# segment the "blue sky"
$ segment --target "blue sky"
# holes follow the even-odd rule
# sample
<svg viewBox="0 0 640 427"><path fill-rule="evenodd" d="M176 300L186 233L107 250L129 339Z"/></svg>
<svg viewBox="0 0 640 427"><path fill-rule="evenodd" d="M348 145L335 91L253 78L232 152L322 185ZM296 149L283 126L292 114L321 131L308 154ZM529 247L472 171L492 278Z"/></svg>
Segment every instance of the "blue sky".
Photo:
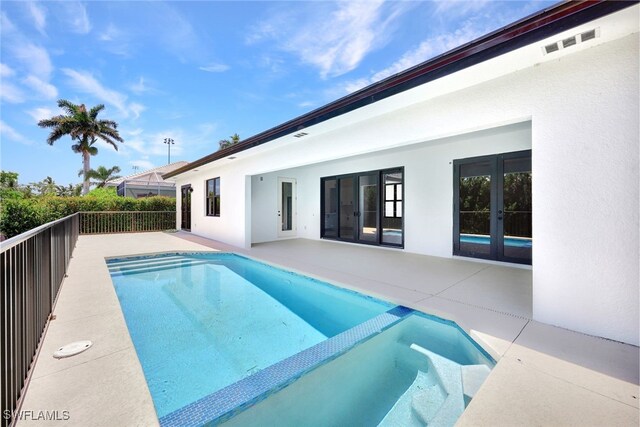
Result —
<svg viewBox="0 0 640 427"><path fill-rule="evenodd" d="M442 1L288 2L186 2L69 1L61 2L1 1L0 94L0 168L20 173L19 181L24 184L52 176L58 184L77 183L82 156L71 151L71 138L63 138L50 147L45 142L48 132L36 126L38 120L58 114L56 100L62 98L91 106L102 103L107 107L99 117L115 120L125 141L117 152L107 145L100 145L98 155L91 158L91 167L120 165L123 175L132 174L136 165L141 170L167 164L167 146L161 142L167 137L175 140L170 159L193 161L218 149L218 141L236 132L244 139L519 19L554 3L538 1Z"/></svg>

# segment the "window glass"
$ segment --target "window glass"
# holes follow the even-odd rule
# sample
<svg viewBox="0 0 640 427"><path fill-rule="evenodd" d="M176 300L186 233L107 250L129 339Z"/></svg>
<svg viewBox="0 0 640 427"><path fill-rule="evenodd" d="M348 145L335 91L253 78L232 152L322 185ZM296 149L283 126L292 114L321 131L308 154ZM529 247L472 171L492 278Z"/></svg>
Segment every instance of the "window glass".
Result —
<svg viewBox="0 0 640 427"><path fill-rule="evenodd" d="M382 220L382 236L381 240L383 244L402 245L403 241L403 212L402 203L403 171L387 172L383 171L382 175L385 191L384 198L385 202L384 209L384 214Z"/></svg>
<svg viewBox="0 0 640 427"><path fill-rule="evenodd" d="M206 181L206 216L220 216L220 178L218 177Z"/></svg>

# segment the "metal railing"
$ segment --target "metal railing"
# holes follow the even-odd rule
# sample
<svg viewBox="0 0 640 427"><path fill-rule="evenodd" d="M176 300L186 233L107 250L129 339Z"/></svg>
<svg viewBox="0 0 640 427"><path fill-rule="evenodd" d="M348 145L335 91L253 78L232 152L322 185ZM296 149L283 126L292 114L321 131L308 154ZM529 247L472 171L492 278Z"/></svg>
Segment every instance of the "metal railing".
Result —
<svg viewBox="0 0 640 427"><path fill-rule="evenodd" d="M142 232L171 230L176 228L176 211L97 211L95 212L80 212L80 234L100 234L119 233Z"/></svg>
<svg viewBox="0 0 640 427"><path fill-rule="evenodd" d="M64 277L79 235L79 217L77 213L58 220L48 223L0 243L0 321L0 410L1 426L9 426L13 421L13 415L23 394L25 383L28 377Z"/></svg>
<svg viewBox="0 0 640 427"><path fill-rule="evenodd" d="M0 243L0 418L2 427L12 425L15 412L24 393L25 386L61 285L66 273L79 234L118 233L175 230L176 211L118 211L114 212L80 212L41 226Z"/></svg>

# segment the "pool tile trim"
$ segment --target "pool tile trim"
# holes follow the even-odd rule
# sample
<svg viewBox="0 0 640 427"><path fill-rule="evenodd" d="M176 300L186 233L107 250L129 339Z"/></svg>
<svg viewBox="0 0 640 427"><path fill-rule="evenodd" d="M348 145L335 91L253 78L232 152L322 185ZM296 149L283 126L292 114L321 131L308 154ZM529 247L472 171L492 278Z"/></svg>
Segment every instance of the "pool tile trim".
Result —
<svg viewBox="0 0 640 427"><path fill-rule="evenodd" d="M214 425L229 419L256 403L279 391L313 369L334 359L361 342L387 329L416 311L403 306L396 306L390 310L337 335L300 352L226 387L160 418L161 427Z"/></svg>

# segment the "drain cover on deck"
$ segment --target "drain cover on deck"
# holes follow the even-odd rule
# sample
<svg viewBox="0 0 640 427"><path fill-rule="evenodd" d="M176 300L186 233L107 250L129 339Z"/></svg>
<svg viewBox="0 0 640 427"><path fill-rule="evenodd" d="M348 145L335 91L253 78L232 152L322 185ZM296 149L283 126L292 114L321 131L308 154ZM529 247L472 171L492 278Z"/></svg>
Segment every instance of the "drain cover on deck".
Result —
<svg viewBox="0 0 640 427"><path fill-rule="evenodd" d="M88 340L83 341L76 341L61 347L53 353L53 357L58 359L73 356L83 352L92 346L92 342Z"/></svg>

